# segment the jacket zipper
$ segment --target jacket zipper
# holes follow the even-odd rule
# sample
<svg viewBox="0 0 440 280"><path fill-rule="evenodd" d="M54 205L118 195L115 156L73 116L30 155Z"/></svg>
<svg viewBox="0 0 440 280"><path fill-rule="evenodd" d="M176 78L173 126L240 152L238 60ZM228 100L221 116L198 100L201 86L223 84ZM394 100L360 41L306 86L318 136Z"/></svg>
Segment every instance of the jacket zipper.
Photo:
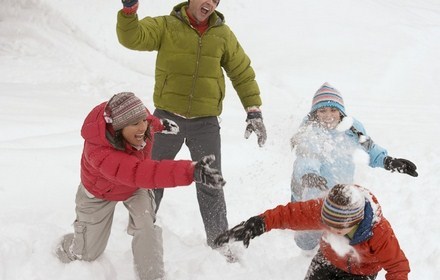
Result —
<svg viewBox="0 0 440 280"><path fill-rule="evenodd" d="M201 53L202 43L202 36L199 36L198 41L198 46L196 62L196 69L194 74L193 75L192 87L191 92L189 96L189 104L187 114L189 117L192 105L192 100L194 96L196 81L198 77L199 67ZM196 32L198 31L196 30L192 27Z"/></svg>
<svg viewBox="0 0 440 280"><path fill-rule="evenodd" d="M348 256L347 261L347 269L350 274L351 272L351 256Z"/></svg>
<svg viewBox="0 0 440 280"><path fill-rule="evenodd" d="M180 15L180 19L185 23L198 34L198 47L196 63L196 70L193 76L193 80L192 87L189 97L189 104L187 112L187 116L191 118L190 111L191 111L193 95L195 91L195 84L198 77L199 68L200 56L201 56L202 40L203 35L207 33L213 26L208 26L208 27L203 34L200 34L198 30L193 27L190 23L186 21ZM216 23L214 26L217 25Z"/></svg>

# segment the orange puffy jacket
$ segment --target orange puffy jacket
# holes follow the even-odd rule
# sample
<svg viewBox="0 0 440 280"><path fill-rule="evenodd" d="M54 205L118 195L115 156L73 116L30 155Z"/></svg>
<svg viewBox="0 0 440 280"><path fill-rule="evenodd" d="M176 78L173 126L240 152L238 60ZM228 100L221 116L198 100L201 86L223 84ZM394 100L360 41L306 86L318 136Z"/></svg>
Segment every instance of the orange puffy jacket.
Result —
<svg viewBox="0 0 440 280"><path fill-rule="evenodd" d="M390 280L395 279L403 280L408 278L408 273L410 272L409 263L403 252L400 248L398 241L392 229L390 224L382 215L381 210L376 198L364 188L361 189L366 198L365 217L361 222L352 239L347 242L349 250L343 256L339 249L335 251L332 247L332 237L330 232L325 231L326 227L321 221L321 210L323 203L323 199L316 199L303 202L289 203L284 206L279 206L260 215L264 218L267 232L274 229L311 230L324 230L320 243L320 249L325 257L335 266L344 271L357 275L370 275L378 273L383 268L386 272L386 279Z"/></svg>

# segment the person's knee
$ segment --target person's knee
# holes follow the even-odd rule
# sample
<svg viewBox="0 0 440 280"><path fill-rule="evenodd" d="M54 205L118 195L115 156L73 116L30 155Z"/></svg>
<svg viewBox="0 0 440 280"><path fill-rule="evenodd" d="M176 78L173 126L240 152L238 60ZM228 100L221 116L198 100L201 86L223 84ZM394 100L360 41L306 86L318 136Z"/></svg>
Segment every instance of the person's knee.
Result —
<svg viewBox="0 0 440 280"><path fill-rule="evenodd" d="M71 247L71 252L75 255L76 259L86 261L93 261L97 259L103 252L106 246L106 240L101 239L93 241L94 240L88 240L87 235L87 224L79 221L74 221L74 228L75 232Z"/></svg>
<svg viewBox="0 0 440 280"><path fill-rule="evenodd" d="M128 234L133 236L137 234L150 235L154 230L155 226L154 221L155 223L155 213L150 213L148 210L141 215L131 216L127 231Z"/></svg>
<svg viewBox="0 0 440 280"><path fill-rule="evenodd" d="M99 254L95 254L89 255L91 254L84 255L82 259L80 260L84 261L91 262L96 260L102 253L102 252Z"/></svg>

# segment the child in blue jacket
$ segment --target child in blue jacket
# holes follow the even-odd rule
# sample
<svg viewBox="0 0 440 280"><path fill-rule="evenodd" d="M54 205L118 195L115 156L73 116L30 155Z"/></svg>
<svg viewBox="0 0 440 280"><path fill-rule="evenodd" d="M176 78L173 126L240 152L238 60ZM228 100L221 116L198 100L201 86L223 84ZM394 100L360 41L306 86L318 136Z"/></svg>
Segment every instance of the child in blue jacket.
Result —
<svg viewBox="0 0 440 280"><path fill-rule="evenodd" d="M405 173L413 177L417 177L416 165L407 159L389 157L387 150L378 145L367 135L364 127L358 120L347 116L341 94L328 83L324 83L314 95L310 112L304 119L298 131L291 139L292 148L296 148L296 159L293 165L293 170L291 182L291 202L303 201L323 196L328 189L338 183L350 184L354 181L355 164L353 159L354 153L361 148L369 155L369 167L380 167L393 172ZM295 235L295 240L298 246L305 251L312 250L317 246L321 235L321 231L297 231Z"/></svg>

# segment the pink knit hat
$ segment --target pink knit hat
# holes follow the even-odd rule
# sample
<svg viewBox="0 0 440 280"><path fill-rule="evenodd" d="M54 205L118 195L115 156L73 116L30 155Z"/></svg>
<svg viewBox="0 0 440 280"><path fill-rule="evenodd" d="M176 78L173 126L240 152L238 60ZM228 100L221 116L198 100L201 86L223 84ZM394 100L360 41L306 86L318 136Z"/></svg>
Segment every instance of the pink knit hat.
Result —
<svg viewBox="0 0 440 280"><path fill-rule="evenodd" d="M341 95L337 89L333 88L330 84L326 82L321 86L315 94L312 101L312 107L310 113L314 112L318 109L324 107L332 107L336 108L340 111L343 116L346 116L344 104L343 99Z"/></svg>

